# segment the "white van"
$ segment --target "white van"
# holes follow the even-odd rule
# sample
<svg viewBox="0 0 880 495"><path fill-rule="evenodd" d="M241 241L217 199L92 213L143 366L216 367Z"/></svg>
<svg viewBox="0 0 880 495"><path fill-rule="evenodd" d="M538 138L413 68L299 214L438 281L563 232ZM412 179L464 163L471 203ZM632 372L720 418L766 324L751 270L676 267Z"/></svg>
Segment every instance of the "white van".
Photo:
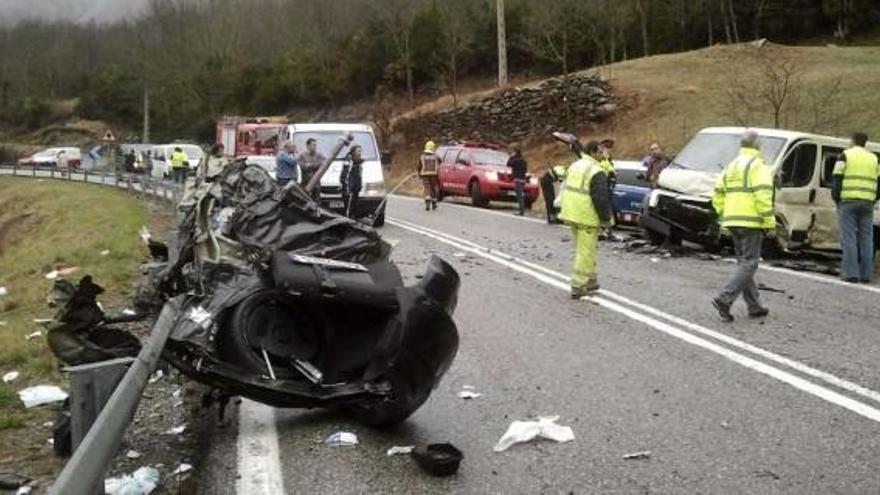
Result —
<svg viewBox="0 0 880 495"><path fill-rule="evenodd" d="M384 222L384 204L381 211L376 211L381 205L386 192L381 154L372 127L365 124L321 123L284 125L279 134L279 145L292 140L297 147L297 154L305 152L307 139L313 138L317 140L319 153L327 157L338 143L340 137L350 133L354 138L352 145L361 145L364 162L362 166L363 185L354 215L359 218L374 215L374 226L381 226ZM342 150L321 179L321 200L324 207L340 213L344 208L339 177L350 148L346 147Z"/></svg>
<svg viewBox="0 0 880 495"><path fill-rule="evenodd" d="M171 157L175 148L179 147L186 156L191 170L197 169L200 163L205 157L204 152L200 146L189 144L163 144L153 146L152 151L152 165L151 176L158 178L170 178Z"/></svg>
<svg viewBox="0 0 880 495"><path fill-rule="evenodd" d="M838 156L851 145L849 139L838 138L793 131L754 128L758 134L762 154L775 179L775 208L779 246L784 249L839 250L839 229L835 204L831 196L831 178ZM652 191L646 202L640 223L655 243L667 238L673 241L687 240L707 245L715 245L724 233L719 231L711 203L716 181L723 168L737 156L744 127L718 127L704 129L691 139L658 178L659 188ZM875 217L875 239L880 232L880 204ZM880 144L868 142L867 148L880 156Z"/></svg>

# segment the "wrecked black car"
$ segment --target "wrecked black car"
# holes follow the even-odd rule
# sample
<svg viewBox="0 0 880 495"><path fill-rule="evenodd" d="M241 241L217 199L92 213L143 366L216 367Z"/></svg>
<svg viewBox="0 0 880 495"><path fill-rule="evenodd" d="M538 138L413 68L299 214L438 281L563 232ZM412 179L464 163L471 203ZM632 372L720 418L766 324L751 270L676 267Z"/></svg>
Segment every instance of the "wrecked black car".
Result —
<svg viewBox="0 0 880 495"><path fill-rule="evenodd" d="M226 396L238 395L277 407L324 407L342 409L364 424L380 427L400 423L423 404L451 364L458 347L458 334L453 318L460 278L450 265L435 256L418 284L406 287L396 266L389 260L391 248L371 227L321 208L306 189L294 184L282 189L261 167L234 161L214 178L199 178L178 206L178 220L166 248L151 240L151 251L158 257L151 265L150 281L140 292L138 311L161 309L154 331L170 327L171 333L162 357L191 378L217 389Z"/></svg>

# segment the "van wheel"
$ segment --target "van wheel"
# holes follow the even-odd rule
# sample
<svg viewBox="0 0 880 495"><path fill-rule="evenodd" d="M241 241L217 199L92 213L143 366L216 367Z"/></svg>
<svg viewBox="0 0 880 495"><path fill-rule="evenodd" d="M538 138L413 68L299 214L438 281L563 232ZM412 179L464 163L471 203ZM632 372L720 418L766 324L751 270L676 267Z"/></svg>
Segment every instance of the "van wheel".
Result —
<svg viewBox="0 0 880 495"><path fill-rule="evenodd" d="M662 245L666 238L667 237L662 234L654 231L646 228L642 230L650 244L654 246L658 246Z"/></svg>
<svg viewBox="0 0 880 495"><path fill-rule="evenodd" d="M471 182L469 189L472 203L473 206L480 207L484 207L488 206L489 201L484 198L482 194L479 182L475 180Z"/></svg>

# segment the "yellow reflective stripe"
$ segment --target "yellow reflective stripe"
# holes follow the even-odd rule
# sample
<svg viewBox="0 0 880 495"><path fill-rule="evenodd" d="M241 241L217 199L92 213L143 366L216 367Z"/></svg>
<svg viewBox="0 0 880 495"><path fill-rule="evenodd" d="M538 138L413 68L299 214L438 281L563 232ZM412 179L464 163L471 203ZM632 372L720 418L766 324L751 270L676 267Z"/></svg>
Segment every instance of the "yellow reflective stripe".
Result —
<svg viewBox="0 0 880 495"><path fill-rule="evenodd" d="M763 217L759 216L734 215L733 215L729 216L725 216L722 218L722 222L735 221L753 222L759 224L763 224Z"/></svg>
<svg viewBox="0 0 880 495"><path fill-rule="evenodd" d="M868 192L873 194L876 193L876 188L870 188L854 186L852 187L845 187L843 191L842 190L842 194L844 194L848 192L857 192L855 191L864 192Z"/></svg>
<svg viewBox="0 0 880 495"><path fill-rule="evenodd" d="M574 192L580 194L589 196L590 194L589 190L586 189L573 186L565 185L564 188L565 191Z"/></svg>
<svg viewBox="0 0 880 495"><path fill-rule="evenodd" d="M877 176L854 175L845 174L845 179L843 180L861 180L874 182L878 180Z"/></svg>

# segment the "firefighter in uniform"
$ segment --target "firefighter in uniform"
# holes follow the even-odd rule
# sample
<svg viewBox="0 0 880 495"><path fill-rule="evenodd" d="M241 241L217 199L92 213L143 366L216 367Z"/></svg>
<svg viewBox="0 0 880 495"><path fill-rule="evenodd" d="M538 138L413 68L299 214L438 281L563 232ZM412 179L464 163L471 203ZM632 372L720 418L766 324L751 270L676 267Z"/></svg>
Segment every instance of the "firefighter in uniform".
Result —
<svg viewBox="0 0 880 495"><path fill-rule="evenodd" d="M874 227L873 223L874 205L878 198L878 173L878 156L864 148L868 137L863 133L854 133L852 140L852 146L839 157L833 172L832 185L832 196L837 205L840 229L840 241L842 253L841 277L851 283L870 283L873 272L874 244Z"/></svg>
<svg viewBox="0 0 880 495"><path fill-rule="evenodd" d="M732 234L737 262L737 269L733 276L712 301L723 322L732 322L731 306L741 293L747 306L749 317L758 318L768 315L769 310L761 305L757 286L754 277L758 267L764 236L775 238L774 189L771 175L765 164L759 148L758 136L753 130L746 130L742 136L740 154L724 169L717 182L712 204L721 221L721 226Z"/></svg>
<svg viewBox="0 0 880 495"><path fill-rule="evenodd" d="M597 254L599 229L610 224L612 220L609 192L606 175L599 162L601 155L598 141L589 141L586 146L586 154L568 168L561 194L561 219L571 228L575 249L573 272L571 279L571 299L579 299L599 289L597 270Z"/></svg>
<svg viewBox="0 0 880 495"><path fill-rule="evenodd" d="M440 159L435 153L436 145L433 141L429 140L425 144L424 150L419 160L419 164L418 173L422 181L424 190L425 211L436 210L440 192L438 174Z"/></svg>

